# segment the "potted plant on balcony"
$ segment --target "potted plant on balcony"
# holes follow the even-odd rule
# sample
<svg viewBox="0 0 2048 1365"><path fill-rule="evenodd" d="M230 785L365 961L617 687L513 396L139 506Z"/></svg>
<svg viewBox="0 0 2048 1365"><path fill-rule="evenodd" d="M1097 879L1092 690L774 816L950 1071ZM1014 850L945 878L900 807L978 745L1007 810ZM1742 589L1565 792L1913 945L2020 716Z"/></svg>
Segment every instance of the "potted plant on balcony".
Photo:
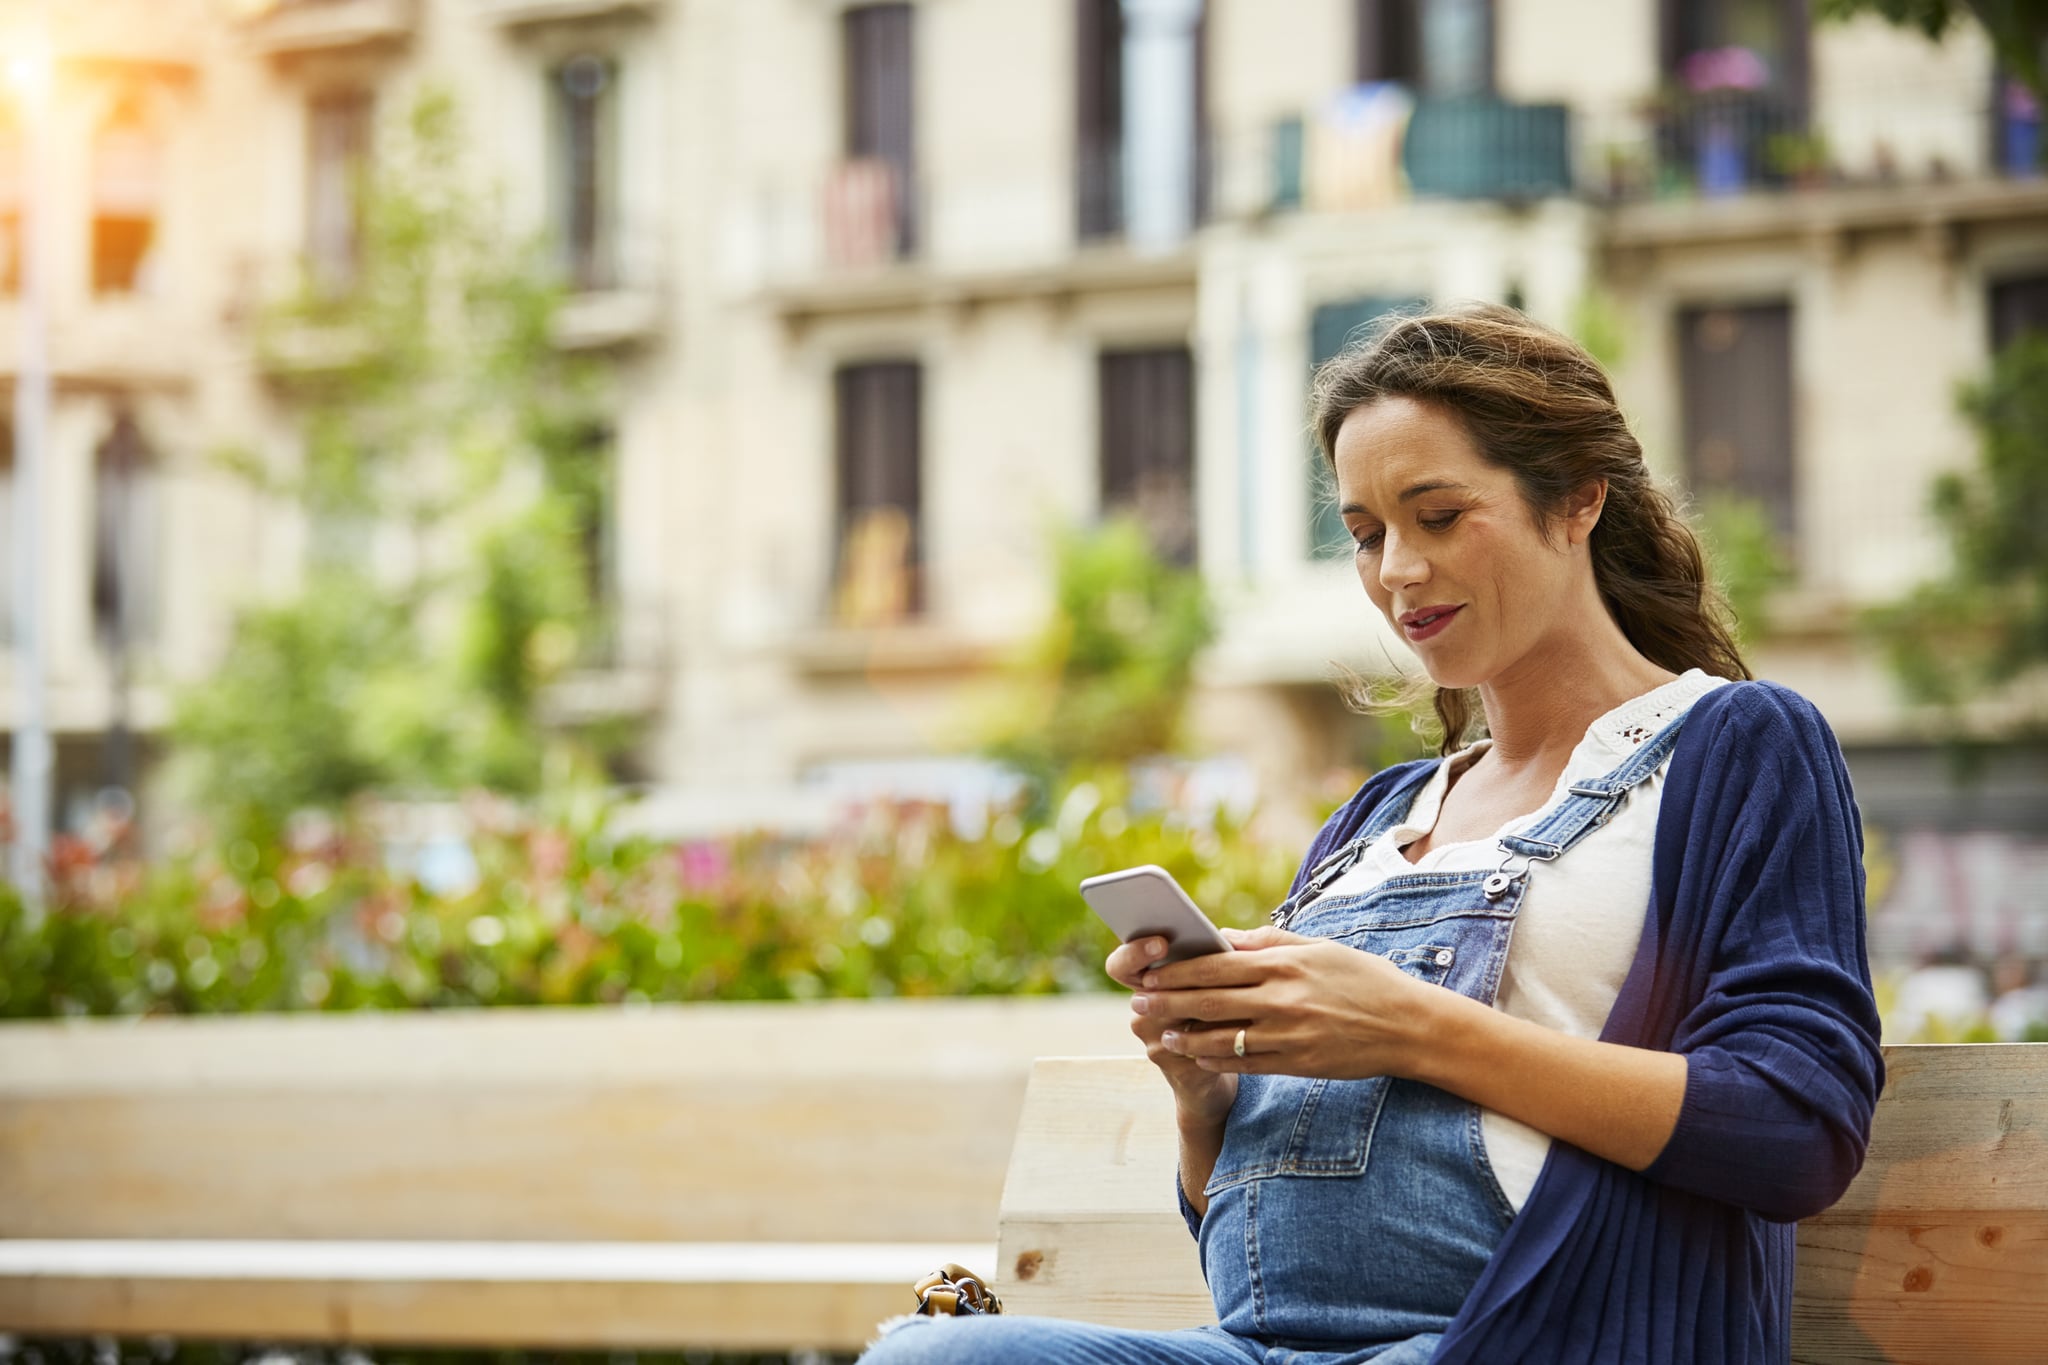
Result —
<svg viewBox="0 0 2048 1365"><path fill-rule="evenodd" d="M1827 184L1833 173L1830 158L1830 149L1823 134L1816 131L1789 131L1770 135L1765 142L1765 164L1773 179L1781 180L1801 190L1815 189Z"/></svg>

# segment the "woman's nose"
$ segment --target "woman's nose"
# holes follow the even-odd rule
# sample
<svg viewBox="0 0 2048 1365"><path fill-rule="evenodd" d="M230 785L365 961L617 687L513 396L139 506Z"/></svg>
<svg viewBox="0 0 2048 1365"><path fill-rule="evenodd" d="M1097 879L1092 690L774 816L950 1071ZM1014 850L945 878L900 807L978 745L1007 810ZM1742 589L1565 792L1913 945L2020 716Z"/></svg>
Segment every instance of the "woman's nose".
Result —
<svg viewBox="0 0 2048 1365"><path fill-rule="evenodd" d="M1379 567L1381 585L1392 592L1425 582L1429 576L1429 567L1427 559L1413 539L1390 532L1385 533Z"/></svg>

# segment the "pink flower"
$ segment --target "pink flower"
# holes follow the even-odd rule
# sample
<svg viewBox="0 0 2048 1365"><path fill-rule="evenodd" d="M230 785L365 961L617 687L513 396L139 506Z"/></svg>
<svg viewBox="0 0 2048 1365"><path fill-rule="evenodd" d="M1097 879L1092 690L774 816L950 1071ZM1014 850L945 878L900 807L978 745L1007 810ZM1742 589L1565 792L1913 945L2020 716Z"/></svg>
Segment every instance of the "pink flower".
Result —
<svg viewBox="0 0 2048 1365"><path fill-rule="evenodd" d="M677 861L683 887L686 891L695 892L711 889L725 882L732 874L731 860L724 844L709 840L696 840L684 844L677 850Z"/></svg>

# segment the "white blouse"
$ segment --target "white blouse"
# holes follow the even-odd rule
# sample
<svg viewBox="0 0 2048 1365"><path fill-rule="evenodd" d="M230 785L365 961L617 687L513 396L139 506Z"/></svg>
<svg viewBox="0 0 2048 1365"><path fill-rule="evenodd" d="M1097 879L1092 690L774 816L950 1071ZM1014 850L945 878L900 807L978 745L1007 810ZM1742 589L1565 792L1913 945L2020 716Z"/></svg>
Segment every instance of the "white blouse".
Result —
<svg viewBox="0 0 2048 1365"><path fill-rule="evenodd" d="M1638 947L1650 895L1653 844L1668 756L1655 774L1634 787L1608 823L1553 862L1532 864L1494 1005L1506 1014L1589 1039L1601 1033ZM1534 827L1566 797L1571 783L1605 776L1701 696L1728 681L1694 669L1592 721L1542 808L1508 822L1485 839L1434 845L1412 864L1400 850L1434 828L1453 774L1490 748L1490 740L1479 741L1442 762L1416 796L1410 811L1324 892L1325 897L1367 892L1390 876L1418 872L1494 871L1501 859L1497 838ZM1519 1213L1548 1155L1549 1137L1515 1120L1485 1109L1481 1126L1488 1158L1510 1203Z"/></svg>

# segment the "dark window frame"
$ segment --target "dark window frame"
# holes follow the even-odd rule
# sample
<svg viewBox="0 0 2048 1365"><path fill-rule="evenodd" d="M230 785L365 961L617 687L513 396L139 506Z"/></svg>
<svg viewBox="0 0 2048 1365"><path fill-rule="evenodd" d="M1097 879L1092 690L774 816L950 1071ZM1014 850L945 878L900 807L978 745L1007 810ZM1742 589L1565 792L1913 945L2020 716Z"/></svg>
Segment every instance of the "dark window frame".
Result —
<svg viewBox="0 0 2048 1365"><path fill-rule="evenodd" d="M850 6L841 13L842 152L847 161L877 161L890 167L894 255L900 258L915 254L919 241L918 128L916 6L904 0Z"/></svg>
<svg viewBox="0 0 2048 1365"><path fill-rule="evenodd" d="M1682 305L1675 314L1682 463L1687 485L1698 498L1723 492L1761 504L1783 552L1796 558L1801 528L1798 505L1800 487L1796 352L1798 309L1792 298L1778 298Z"/></svg>
<svg viewBox="0 0 2048 1365"><path fill-rule="evenodd" d="M572 290L595 291L616 287L619 282L619 214L620 158L619 115L621 63L609 53L585 50L570 54L548 68L549 114L551 134L550 186L551 214L563 271Z"/></svg>
<svg viewBox="0 0 2048 1365"><path fill-rule="evenodd" d="M161 177L165 158L164 139L141 94L131 91L119 99L94 130L90 154L90 290L95 298L150 294L157 282L146 276L160 240L160 222L164 209L161 184L156 184L154 201L144 206L124 205L110 207L102 201L101 162L108 141L125 135L134 137L157 160L156 173Z"/></svg>
<svg viewBox="0 0 2048 1365"><path fill-rule="evenodd" d="M1187 566L1196 563L1199 544L1198 409L1194 353L1183 343L1163 346L1102 349L1097 356L1097 462L1100 505L1104 516L1133 515L1146 526L1155 550L1168 561Z"/></svg>
<svg viewBox="0 0 2048 1365"><path fill-rule="evenodd" d="M348 291L359 280L364 263L364 198L374 130L375 94L366 86L326 88L307 100L305 253L308 273L315 289L331 295Z"/></svg>
<svg viewBox="0 0 2048 1365"><path fill-rule="evenodd" d="M1994 356L2027 333L2048 334L2048 264L2031 273L1999 276L1987 281L1986 292L1988 340Z"/></svg>
<svg viewBox="0 0 2048 1365"><path fill-rule="evenodd" d="M834 371L834 509L831 616L857 624L887 625L919 616L926 610L923 499L924 365L916 358L889 358L846 363ZM855 585L849 575L856 541L869 531L872 516L892 509L906 520L900 585L879 584L885 594L901 593L898 601L873 613L845 607L848 588L876 589L874 580Z"/></svg>

